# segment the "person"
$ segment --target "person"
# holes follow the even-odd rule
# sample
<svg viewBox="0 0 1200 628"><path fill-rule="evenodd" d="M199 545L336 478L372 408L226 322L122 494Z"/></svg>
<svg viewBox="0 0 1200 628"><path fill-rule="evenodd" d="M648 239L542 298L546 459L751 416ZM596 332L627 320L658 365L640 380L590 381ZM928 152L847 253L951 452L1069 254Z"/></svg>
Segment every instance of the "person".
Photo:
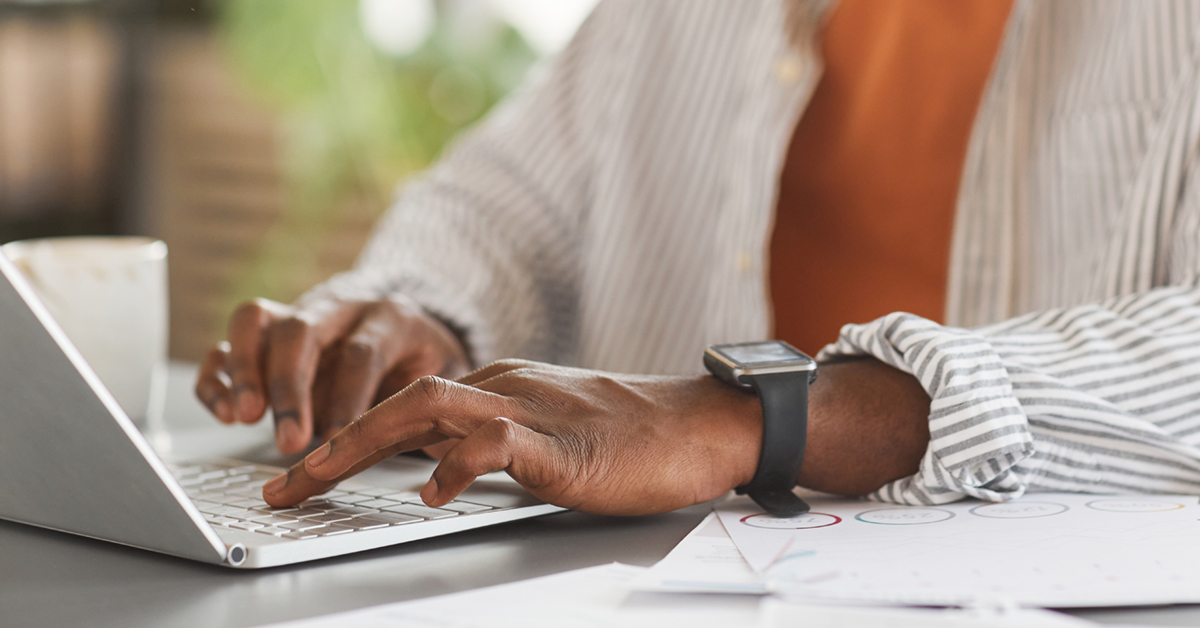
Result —
<svg viewBox="0 0 1200 628"><path fill-rule="evenodd" d="M253 423L272 407L279 449L298 453L317 435L326 442L263 490L271 505L294 504L394 453L423 448L441 461L421 496L432 507L447 502L481 473L503 469L542 500L590 512L640 515L709 500L749 481L763 443L759 400L699 373L705 345L777 336L818 354L820 373L810 392L808 444L798 485L906 504L1015 499L1028 491L1200 491L1200 158L1200 4L1186 2L994 0L889 2L792 0L603 1L544 74L501 106L404 194L382 220L356 268L317 287L291 306L261 301L241 306L231 317L227 342L207 354L196 394L225 423Z"/></svg>

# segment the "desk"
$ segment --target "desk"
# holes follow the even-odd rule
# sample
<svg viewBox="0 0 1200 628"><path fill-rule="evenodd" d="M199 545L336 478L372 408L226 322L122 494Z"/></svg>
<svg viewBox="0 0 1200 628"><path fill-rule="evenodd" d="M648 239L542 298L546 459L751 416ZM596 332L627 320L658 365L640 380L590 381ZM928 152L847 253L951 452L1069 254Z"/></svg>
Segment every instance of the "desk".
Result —
<svg viewBox="0 0 1200 628"><path fill-rule="evenodd" d="M237 571L0 521L0 626L141 626L240 627L299 618L493 585L614 561L648 566L660 559L701 520L710 508L701 505L662 515L637 518L615 518L572 513L562 513L319 562L258 571ZM270 457L270 426L226 428L212 421L190 395L192 369L186 365L173 364L168 399L169 432L158 439L160 445L173 444L175 451L200 455L231 454L257 458ZM1075 614L1103 623L1140 623L1170 625L1200 625L1200 606L1145 609L1083 611Z"/></svg>

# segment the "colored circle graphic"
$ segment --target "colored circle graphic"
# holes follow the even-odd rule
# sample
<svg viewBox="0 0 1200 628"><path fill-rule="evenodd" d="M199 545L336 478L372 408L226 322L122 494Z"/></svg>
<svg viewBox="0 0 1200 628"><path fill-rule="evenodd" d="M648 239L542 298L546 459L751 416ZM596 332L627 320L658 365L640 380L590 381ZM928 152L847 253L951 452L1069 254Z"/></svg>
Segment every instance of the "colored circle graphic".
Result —
<svg viewBox="0 0 1200 628"><path fill-rule="evenodd" d="M793 517L776 517L766 514L757 514L744 517L739 522L749 526L758 528L788 530L821 528L834 525L841 522L841 517L820 513L810 512L805 514Z"/></svg>
<svg viewBox="0 0 1200 628"><path fill-rule="evenodd" d="M973 514L981 517L1001 519L1013 519L1047 517L1063 513L1070 509L1067 505L1049 502L1023 501L1018 500L1013 502L987 504L974 507L969 511Z"/></svg>
<svg viewBox="0 0 1200 628"><path fill-rule="evenodd" d="M867 523L886 525L913 525L930 524L948 520L956 516L952 512L934 508L908 507L897 507L871 510L863 512L856 516L857 520Z"/></svg>
<svg viewBox="0 0 1200 628"><path fill-rule="evenodd" d="M1159 512L1180 509L1184 507L1182 503L1143 497L1127 497L1125 498L1112 498L1093 501L1086 504L1089 508L1102 511L1132 513L1145 512Z"/></svg>

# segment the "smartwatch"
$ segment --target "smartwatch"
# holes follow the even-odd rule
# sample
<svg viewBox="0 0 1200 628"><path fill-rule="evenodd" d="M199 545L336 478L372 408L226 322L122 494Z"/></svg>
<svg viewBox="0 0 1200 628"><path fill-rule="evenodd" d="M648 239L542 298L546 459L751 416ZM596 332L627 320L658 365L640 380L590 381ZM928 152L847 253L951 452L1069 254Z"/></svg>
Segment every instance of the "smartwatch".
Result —
<svg viewBox="0 0 1200 628"><path fill-rule="evenodd" d="M806 440L808 387L816 379L817 363L811 357L781 340L747 343L715 345L709 347L704 354L704 363L709 372L725 383L741 390L758 393L763 411L763 438L760 458L755 475L749 483L736 489L737 494L747 494L771 515L785 517L807 513L810 507L792 491L803 461Z"/></svg>

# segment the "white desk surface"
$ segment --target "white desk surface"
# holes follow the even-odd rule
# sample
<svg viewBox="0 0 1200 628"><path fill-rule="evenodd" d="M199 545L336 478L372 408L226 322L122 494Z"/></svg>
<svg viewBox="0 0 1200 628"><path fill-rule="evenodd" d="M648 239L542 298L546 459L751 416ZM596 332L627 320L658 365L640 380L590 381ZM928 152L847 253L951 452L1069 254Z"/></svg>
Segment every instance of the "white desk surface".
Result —
<svg viewBox="0 0 1200 628"><path fill-rule="evenodd" d="M703 518L710 508L702 505L663 515L637 518L602 517L569 512L313 563L258 571L232 570L7 522L0 522L0 626L141 626L242 627L299 618L493 585L614 561L647 566L659 560ZM226 428L211 420L191 396L192 368L178 363L172 367L168 406L170 439L176 450L199 454L230 454L261 459L270 457L270 426ZM1164 625L1200 625L1200 605L1143 609L1106 609L1073 613L1102 623L1134 623Z"/></svg>

